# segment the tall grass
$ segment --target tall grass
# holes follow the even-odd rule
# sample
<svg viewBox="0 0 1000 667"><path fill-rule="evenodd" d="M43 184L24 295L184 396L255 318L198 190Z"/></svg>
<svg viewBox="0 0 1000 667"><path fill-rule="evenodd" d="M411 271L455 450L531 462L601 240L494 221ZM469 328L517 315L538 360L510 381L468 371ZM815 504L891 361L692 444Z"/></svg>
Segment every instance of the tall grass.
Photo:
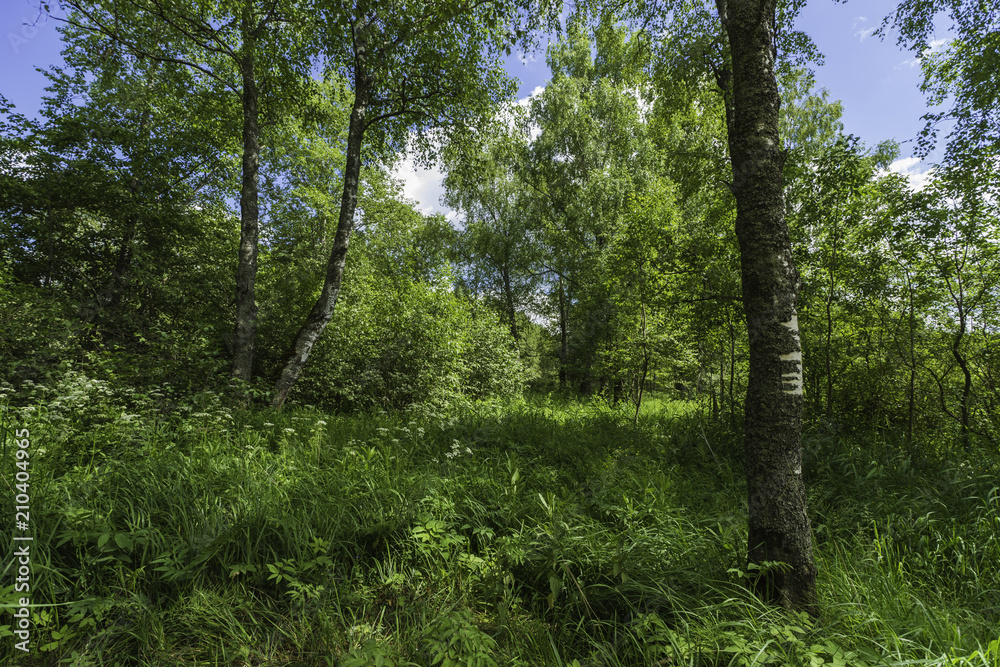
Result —
<svg viewBox="0 0 1000 667"><path fill-rule="evenodd" d="M165 417L151 407L126 420L109 412L82 424L54 418L58 410L40 402L33 411L11 410L14 425L32 431L32 528L34 532L32 651L14 651L9 625L1 626L0 663L31 665L581 665L1000 665L1000 504L995 460L915 462L892 449L832 434L807 434L809 485L823 608L819 622L762 606L747 590L745 493L740 437L685 404L649 401L635 424L629 411L549 397L503 404L482 403L401 413L330 416L304 407L280 413L227 410L219 400L203 396L198 405ZM4 544L3 567L12 562L11 546ZM10 456L2 474L12 480Z"/></svg>

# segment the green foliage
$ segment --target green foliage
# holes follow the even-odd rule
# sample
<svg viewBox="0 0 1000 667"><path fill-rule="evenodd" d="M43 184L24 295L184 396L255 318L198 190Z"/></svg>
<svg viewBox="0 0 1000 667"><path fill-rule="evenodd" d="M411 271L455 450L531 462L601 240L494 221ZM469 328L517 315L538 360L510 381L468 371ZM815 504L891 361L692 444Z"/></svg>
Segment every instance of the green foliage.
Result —
<svg viewBox="0 0 1000 667"><path fill-rule="evenodd" d="M396 283L362 275L363 267L356 265L337 313L314 352L312 361L292 394L293 400L342 410L377 407L390 410L421 403L444 405L461 397L476 398L512 396L520 391L521 382L516 350L494 314L476 304L465 302L448 289L448 284Z"/></svg>
<svg viewBox="0 0 1000 667"><path fill-rule="evenodd" d="M0 200L0 243L8 276L0 290L6 315L0 329L11 356L0 361L9 380L50 381L59 364L86 364L89 373L120 386L147 386L169 381L182 386L212 377L225 341L220 313L225 316L233 224L222 204L218 188L200 182L209 173L223 175L229 166L224 147L214 140L211 126L178 124L176 114L181 89L189 95L186 105L210 116L211 106L205 89L180 72L143 63L116 63L118 76L89 80L83 73L87 57L70 48L67 69L50 72L52 96L44 106L45 123L25 123L10 130L27 134L18 150L29 157L7 163L2 179L9 184Z"/></svg>
<svg viewBox="0 0 1000 667"><path fill-rule="evenodd" d="M951 108L945 111L931 111L923 117L927 123L921 135L917 150L924 156L934 149L941 125L952 127L948 135L944 161L947 168L961 173L988 166L1000 145L1000 137L997 133L997 101L1000 96L1000 88L992 74L1000 64L997 46L1000 13L992 4L975 0L902 0L897 8L886 20L881 31L890 23L899 31L898 44L909 48L919 57L924 76L922 87L931 108L948 102ZM944 12L950 20L949 40L932 40L937 31L936 22Z"/></svg>
<svg viewBox="0 0 1000 667"><path fill-rule="evenodd" d="M739 435L704 423L705 415L654 396L637 420L598 401L582 404L544 396L528 402L466 404L396 413L331 417L307 408L257 413L226 410L217 394L177 399L175 416L163 418L152 396L133 421L114 420L119 398L76 376L96 404L89 424L51 419L65 404L31 410L6 404L9 423L32 433L33 600L47 605L34 609L34 661L76 660L80 664L110 664L122 654L152 665L192 662L326 662L361 665L649 665L664 661L692 665L869 665L913 662L994 667L996 658L997 534L996 457L970 465L936 459L910 462L885 445L814 433L807 435L807 469L822 585L823 615L819 623L764 606L746 589Z"/></svg>
<svg viewBox="0 0 1000 667"><path fill-rule="evenodd" d="M804 288L800 299L810 423L803 441L824 608L817 623L761 606L746 589L762 570L746 566L740 406L747 370L731 199L719 183L726 178L723 107L704 76L674 41L656 49L609 14L587 24L581 12L549 53L554 80L524 114L465 129L448 148L450 195L466 211L466 229L417 213L375 163L403 145L415 123L391 101L460 89L460 114L447 95L435 98L418 125L488 116L509 83L470 63L510 43L527 24L508 29L497 5L324 6L328 47L359 26L380 35L372 140L359 194L359 219L339 304L285 413L242 411L265 397L259 386L226 384L236 226L226 200L238 148L223 129L239 122L215 85L237 86L237 70L211 56L209 80L72 30L71 68L55 74L44 122L28 122L0 98L0 404L6 424L32 432L33 584L41 604L32 611L37 651L24 664L114 664L122 655L142 664L543 665L998 665L998 430L996 178L989 161L909 194L899 178L881 173L892 147L870 151L838 135L840 107L784 62L789 211ZM271 374L319 290L336 227L351 67L305 89L278 52L312 38L295 29L267 33L262 48L267 222L261 256L259 374ZM926 60L938 96L979 81L974 41L962 34L948 49ZM560 375L580 388L605 391L584 404L555 396L518 401L526 379L554 381ZM678 13L678 42L711 47L706 12ZM149 47L192 56L180 37L150 41L151 18L134 15L129 28ZM299 27L316 18L282 3L274 20ZM975 121L986 99L960 94L955 109ZM950 1L905 4L901 11L935 7L982 10ZM962 151L988 146L988 134L955 138ZM0 625L0 662L10 657L11 625ZM236 13L229 22L205 25L235 39ZM788 44L808 54L808 40L784 30ZM416 137L427 156L440 134ZM778 19L788 21L802 4L793 1ZM919 14L914 36L934 17Z"/></svg>
<svg viewBox="0 0 1000 667"><path fill-rule="evenodd" d="M425 639L430 657L430 664L445 667L497 667L498 663L493 657L498 647L497 642L476 625L472 616L468 610L461 611L437 618L429 624L425 634Z"/></svg>

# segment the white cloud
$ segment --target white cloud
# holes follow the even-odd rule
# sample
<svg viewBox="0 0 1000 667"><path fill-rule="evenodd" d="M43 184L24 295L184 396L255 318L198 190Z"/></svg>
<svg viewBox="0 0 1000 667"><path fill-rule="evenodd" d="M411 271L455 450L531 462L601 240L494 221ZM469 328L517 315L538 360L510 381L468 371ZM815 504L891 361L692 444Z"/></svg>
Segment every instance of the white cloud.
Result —
<svg viewBox="0 0 1000 667"><path fill-rule="evenodd" d="M414 208L423 214L428 215L436 213L449 214L451 211L442 207L440 200L444 193L443 184L444 173L437 168L426 169L416 164L411 155L399 162L393 171L393 176L401 180L403 184L403 196L416 202Z"/></svg>
<svg viewBox="0 0 1000 667"><path fill-rule="evenodd" d="M854 19L852 26L852 30L854 30L854 36L858 37L859 41L863 42L876 31L877 28L873 27L864 27L859 29L859 27L869 22L866 16L860 16Z"/></svg>
<svg viewBox="0 0 1000 667"><path fill-rule="evenodd" d="M933 40L929 43L928 47L924 52L925 54L930 53L936 53L942 50L946 45L950 43L951 39L936 39L938 40Z"/></svg>
<svg viewBox="0 0 1000 667"><path fill-rule="evenodd" d="M545 88L544 86L536 86L528 96L520 99L517 101L517 105L521 107L525 110L529 110L531 104L534 99L538 97L544 92ZM529 140L533 142L541 133L541 128L534 124L532 124L529 131Z"/></svg>
<svg viewBox="0 0 1000 667"><path fill-rule="evenodd" d="M892 163L889 168L890 172L901 174L907 178L910 188L915 191L922 190L929 182L933 175L933 169L925 166L922 170L923 162L918 158L914 157L910 157L897 160Z"/></svg>
<svg viewBox="0 0 1000 667"><path fill-rule="evenodd" d="M869 28L865 28L856 32L855 36L859 38L859 41L863 42L875 32L877 28L871 27Z"/></svg>
<svg viewBox="0 0 1000 667"><path fill-rule="evenodd" d="M897 69L902 69L906 67L915 67L921 64L922 58L928 55L935 54L942 51L950 44L951 39L940 39L932 40L920 55L903 61L894 67Z"/></svg>

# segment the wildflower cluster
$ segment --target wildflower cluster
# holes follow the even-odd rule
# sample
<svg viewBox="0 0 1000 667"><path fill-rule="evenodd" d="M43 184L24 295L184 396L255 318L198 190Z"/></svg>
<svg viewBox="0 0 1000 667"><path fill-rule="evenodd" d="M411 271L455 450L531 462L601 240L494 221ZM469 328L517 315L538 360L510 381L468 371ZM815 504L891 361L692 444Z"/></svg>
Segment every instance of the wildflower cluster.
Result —
<svg viewBox="0 0 1000 667"><path fill-rule="evenodd" d="M473 453L472 449L468 446L462 447L462 443L455 438L452 442L451 450L444 455L449 459L455 459L467 455L472 455Z"/></svg>

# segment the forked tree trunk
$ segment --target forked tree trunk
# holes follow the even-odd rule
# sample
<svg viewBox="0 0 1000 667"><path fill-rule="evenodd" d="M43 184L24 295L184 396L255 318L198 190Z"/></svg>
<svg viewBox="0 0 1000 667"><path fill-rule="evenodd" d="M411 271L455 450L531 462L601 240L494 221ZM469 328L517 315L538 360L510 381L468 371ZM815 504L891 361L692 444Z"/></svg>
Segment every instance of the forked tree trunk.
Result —
<svg viewBox="0 0 1000 667"><path fill-rule="evenodd" d="M357 29L355 39L355 97L349 122L348 138L343 190L337 230L328 263L324 284L320 295L294 340L290 353L276 382L272 407L281 408L307 361L313 347L332 318L341 287L350 237L353 230L361 165L361 150L367 115L371 84L366 64L367 50L366 27L363 20Z"/></svg>
<svg viewBox="0 0 1000 667"><path fill-rule="evenodd" d="M256 41L251 29L249 13L244 12L242 27L244 50L240 64L242 83L243 131L242 181L240 196L241 222L241 234L238 256L235 296L236 316L233 346L232 377L249 381L252 374L256 334L257 306L255 298L255 282L257 271L259 224L258 185L259 161L258 93L255 75Z"/></svg>
<svg viewBox="0 0 1000 667"><path fill-rule="evenodd" d="M762 598L790 609L816 612L816 576L802 470L801 437L803 398L802 360L796 309L799 276L793 262L784 214L782 169L784 159L778 136L779 95L775 77L775 22L776 0L717 0L719 15L729 39L732 71L732 89L724 92L730 105L729 145L733 169L732 189L737 203L736 231L740 246L743 296L749 339L749 377L746 403L745 436L749 513L748 564L782 563L763 568L763 575L756 579L756 591Z"/></svg>

